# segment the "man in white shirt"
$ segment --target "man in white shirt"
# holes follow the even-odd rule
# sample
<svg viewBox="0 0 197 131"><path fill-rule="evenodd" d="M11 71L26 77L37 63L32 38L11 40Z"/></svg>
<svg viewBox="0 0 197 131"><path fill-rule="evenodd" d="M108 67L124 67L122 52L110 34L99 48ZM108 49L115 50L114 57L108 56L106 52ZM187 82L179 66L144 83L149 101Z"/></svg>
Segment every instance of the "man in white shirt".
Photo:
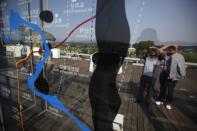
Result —
<svg viewBox="0 0 197 131"><path fill-rule="evenodd" d="M158 52L159 53L157 48L155 47L149 47L148 51L144 58L145 61L144 64L143 72L140 80L140 88L139 88L137 97L136 102L138 103L142 101L143 100L144 90L147 89L147 94L145 98L145 101L148 106L150 102L150 90L154 84L155 83L156 75L155 68L156 70L157 65L161 64L160 63L159 56Z"/></svg>

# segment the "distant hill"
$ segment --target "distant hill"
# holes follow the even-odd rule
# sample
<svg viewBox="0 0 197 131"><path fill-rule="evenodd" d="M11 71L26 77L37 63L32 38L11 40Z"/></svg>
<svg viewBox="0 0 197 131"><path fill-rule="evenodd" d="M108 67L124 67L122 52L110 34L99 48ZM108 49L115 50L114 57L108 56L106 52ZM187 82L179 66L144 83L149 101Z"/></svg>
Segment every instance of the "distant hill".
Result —
<svg viewBox="0 0 197 131"><path fill-rule="evenodd" d="M172 44L176 44L180 46L197 46L197 41L196 43L181 41L171 41L161 42L158 38L157 31L155 29L149 28L147 28L143 30L139 36L137 40L137 42L142 41L146 41L150 40L153 41L158 45Z"/></svg>
<svg viewBox="0 0 197 131"><path fill-rule="evenodd" d="M147 41L150 40L155 42L156 43L160 43L159 39L158 41L157 31L155 29L149 28L147 28L143 30L137 39L137 42L143 41Z"/></svg>
<svg viewBox="0 0 197 131"><path fill-rule="evenodd" d="M180 41L169 41L165 42L160 42L159 45L170 44L176 44L180 46L197 46L197 43L188 42Z"/></svg>

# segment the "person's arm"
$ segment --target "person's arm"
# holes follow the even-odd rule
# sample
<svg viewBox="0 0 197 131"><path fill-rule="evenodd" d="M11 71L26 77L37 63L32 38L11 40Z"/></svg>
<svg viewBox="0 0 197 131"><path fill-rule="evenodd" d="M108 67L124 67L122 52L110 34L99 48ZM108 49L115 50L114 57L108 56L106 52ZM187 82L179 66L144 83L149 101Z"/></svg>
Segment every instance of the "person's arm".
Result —
<svg viewBox="0 0 197 131"><path fill-rule="evenodd" d="M166 51L165 51L169 46L170 45L166 45L158 49L160 54L161 55L165 55Z"/></svg>
<svg viewBox="0 0 197 131"><path fill-rule="evenodd" d="M177 59L178 59L177 63L178 61L177 65L178 63L177 67L177 71L182 78L184 78L186 75L186 67L185 60L183 56L183 55L180 54L180 56L179 54Z"/></svg>

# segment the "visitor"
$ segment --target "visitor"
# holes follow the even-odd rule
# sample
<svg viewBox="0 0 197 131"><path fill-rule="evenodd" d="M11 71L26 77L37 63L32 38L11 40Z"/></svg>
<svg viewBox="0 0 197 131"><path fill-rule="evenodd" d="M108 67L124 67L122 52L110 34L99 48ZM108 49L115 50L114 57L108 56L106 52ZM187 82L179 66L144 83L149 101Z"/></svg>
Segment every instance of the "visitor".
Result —
<svg viewBox="0 0 197 131"><path fill-rule="evenodd" d="M160 64L159 55L158 49L155 47L149 47L148 51L145 56L144 59L145 63L144 61L144 66L142 75L140 81L140 87L138 91L136 102L138 103L142 102L144 94L145 88L147 91L147 93L145 98L145 102L148 106L150 104L150 100L151 96L150 95L151 87L152 89L155 83L157 74L156 69Z"/></svg>
<svg viewBox="0 0 197 131"><path fill-rule="evenodd" d="M183 56L179 53L177 53L178 47L175 45L167 45L169 46L165 46L159 49L161 54L163 55L164 63L163 70L160 75L160 92L158 100L156 101L156 105L166 104L165 105L168 110L172 109L172 105L171 107L173 101L174 89L175 88L178 81L182 79L186 76L186 69L185 60Z"/></svg>

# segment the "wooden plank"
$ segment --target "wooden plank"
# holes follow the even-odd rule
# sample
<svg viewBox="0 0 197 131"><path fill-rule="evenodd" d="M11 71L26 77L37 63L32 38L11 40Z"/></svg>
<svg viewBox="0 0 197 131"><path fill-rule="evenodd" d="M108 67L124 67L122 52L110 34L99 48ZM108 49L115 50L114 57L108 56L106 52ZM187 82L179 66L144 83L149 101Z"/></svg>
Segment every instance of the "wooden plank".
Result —
<svg viewBox="0 0 197 131"><path fill-rule="evenodd" d="M151 116L154 116L153 111L152 109L156 107L155 106L153 103L151 103L148 108L147 113L146 117L147 115L147 119L148 121L146 122L150 125L148 125L149 127L149 131L158 131L154 129L156 128L154 127L151 119ZM148 127L147 126L147 128L148 128Z"/></svg>
<svg viewBox="0 0 197 131"><path fill-rule="evenodd" d="M132 102L129 98L128 103L128 107L125 115L124 124L124 129L123 127L124 131L128 131L132 129L132 117L133 113L132 115L133 110L132 106L133 104L133 100Z"/></svg>
<svg viewBox="0 0 197 131"><path fill-rule="evenodd" d="M151 126L149 119L149 115L145 113L143 114L144 124L144 131L150 131L150 127L151 129L150 124ZM146 110L146 107L142 107L145 108Z"/></svg>
<svg viewBox="0 0 197 131"><path fill-rule="evenodd" d="M37 122L36 128L37 127L39 127L40 130L49 130L50 129L48 124L50 123L48 118L46 117L42 117L41 119L42 121L41 122Z"/></svg>
<svg viewBox="0 0 197 131"><path fill-rule="evenodd" d="M162 120L161 122L161 119L165 119L165 117L161 111L160 108L162 107L156 106L152 106L151 110L150 111L150 121L155 130L158 131L156 130L163 131L168 130L170 129L166 126L166 122L165 124Z"/></svg>
<svg viewBox="0 0 197 131"><path fill-rule="evenodd" d="M134 97L137 89L136 86L139 82L141 73L141 67L133 66L129 64L126 73L124 77L122 87L124 86L124 94L121 95L122 103L120 108L119 113L124 114L125 118L124 119L124 131L135 131L139 130L148 131L157 131L176 130L193 131L197 130L195 121L194 120L195 114L193 116L186 114L191 110L195 110L195 106L188 102L184 102L182 98L183 94L180 95L181 101L178 102L179 106L174 108L170 111L165 109L165 107L152 105L148 112L145 106L140 106L133 102L130 98L131 96ZM73 79L68 81L71 83L66 91L61 98L64 104L80 119L92 127L93 127L91 115L91 108L89 103L88 92L88 86L89 78L85 79L85 84L81 82L81 78L77 77L77 80ZM64 115L64 119L57 118L47 113L47 115L42 115L41 118L33 122L28 131L34 130L35 131L49 130L64 131L71 130L78 131L79 129L71 119ZM187 89L191 89L192 91L196 91L194 83L196 78L196 72L189 72L195 75L189 74L188 78L181 82L177 85L184 89L187 82L189 85ZM70 59L66 61L66 64L76 66L80 66L80 72L87 74L89 74L88 69L88 62L75 61ZM21 90L26 90L26 84L21 80ZM57 62L58 63L63 65L64 59L59 59L54 66L58 66ZM131 87L126 87L128 81L132 83ZM183 108L179 105L188 106L188 108ZM123 75L122 74L117 77L122 79ZM38 100L38 106L40 106L39 104L41 100ZM65 79L69 77L66 76ZM57 83L57 81L53 81ZM79 85L83 87L79 87ZM194 92L194 96L196 95ZM33 114L33 110L31 113ZM159 85L156 86L159 87Z"/></svg>
<svg viewBox="0 0 197 131"><path fill-rule="evenodd" d="M174 119L177 123L177 128L181 130L187 130L192 131L193 130L197 130L197 125L189 118L178 109L176 108L175 107L172 111L173 117L174 115Z"/></svg>
<svg viewBox="0 0 197 131"><path fill-rule="evenodd" d="M131 104L133 105L132 108L132 112L131 125L132 125L131 128L132 126L131 131L137 131L137 106L139 106L135 103Z"/></svg>
<svg viewBox="0 0 197 131"><path fill-rule="evenodd" d="M181 128L179 122L183 123L181 121L184 121L186 119L183 119L180 121L180 117L178 116L177 115L177 114L174 108L171 110L167 110L168 114L168 116L169 116L172 121L173 119L173 123L172 123L177 130L186 130L183 128ZM178 119L176 118L178 117Z"/></svg>
<svg viewBox="0 0 197 131"><path fill-rule="evenodd" d="M150 125L150 131L156 131L154 127L150 121L149 121L150 123L149 127Z"/></svg>
<svg viewBox="0 0 197 131"><path fill-rule="evenodd" d="M171 130L176 131L177 130L174 126L170 121L171 121L171 119L167 110L163 104L162 106L161 106L158 108L160 112L161 115L158 120L159 120L161 124L163 127L163 129L167 130Z"/></svg>
<svg viewBox="0 0 197 131"><path fill-rule="evenodd" d="M137 108L137 127L138 129L136 130L140 131L144 131L144 120L143 115L144 115L141 107L138 105Z"/></svg>
<svg viewBox="0 0 197 131"><path fill-rule="evenodd" d="M168 110L164 107L163 106L162 110L164 114L165 115L167 120L169 121L168 124L170 129L173 130L180 130L176 127L178 127L176 119L175 120L173 113L172 115L172 110Z"/></svg>

